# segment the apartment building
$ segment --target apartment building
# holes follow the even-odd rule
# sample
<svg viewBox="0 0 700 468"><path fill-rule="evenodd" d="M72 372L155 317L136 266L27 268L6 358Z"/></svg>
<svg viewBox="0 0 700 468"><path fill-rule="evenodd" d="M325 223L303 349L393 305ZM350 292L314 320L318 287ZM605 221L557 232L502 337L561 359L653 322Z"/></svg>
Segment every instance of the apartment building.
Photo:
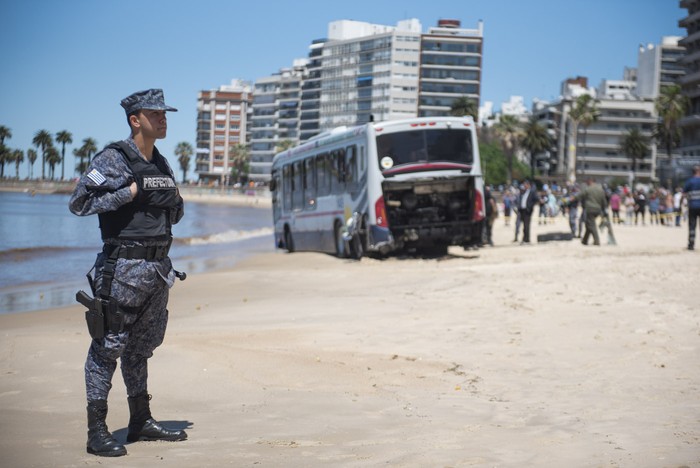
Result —
<svg viewBox="0 0 700 468"><path fill-rule="evenodd" d="M233 165L233 149L239 144L246 145L250 112L252 108L252 97L251 86L247 83L240 80L233 80L230 85L225 85L217 89L199 92L197 103L197 129L195 170L201 183L208 183L229 184Z"/></svg>
<svg viewBox="0 0 700 468"><path fill-rule="evenodd" d="M687 33L678 43L686 49L686 53L681 60L681 64L685 67L686 74L680 80L682 91L690 100L690 108L686 117L679 122L682 133L680 153L684 156L696 157L700 156L700 0L680 0L680 7L687 10L689 15L679 21L679 26L686 29Z"/></svg>
<svg viewBox="0 0 700 468"><path fill-rule="evenodd" d="M585 87L587 81L580 78L563 83L563 98L554 102L536 101L533 106L533 113L548 128L556 143L556 154L552 154L548 163L549 173L551 177L565 181L570 164L575 164L576 181L580 181L589 175L599 180L625 182L630 181L632 177L632 161L620 148L623 138L633 128L639 129L642 134L650 139L650 153L647 158L636 162L634 173L637 180L655 180L657 157L656 145L651 138L657 121L653 100L640 98L634 94L635 82L620 80L603 80L597 89ZM574 152L573 126L569 116L578 96L583 93L591 94L596 100L596 104L599 114L597 121L587 126L579 125L576 137L576 147Z"/></svg>
<svg viewBox="0 0 700 468"><path fill-rule="evenodd" d="M440 19L436 27L429 28L428 33L421 36L420 70L418 104L417 116L440 116L449 115L452 103L457 99L465 96L474 102L478 110L480 105L483 50L483 23L479 20L477 29L462 29L460 20L448 19Z"/></svg>
<svg viewBox="0 0 700 468"><path fill-rule="evenodd" d="M250 165L249 178L254 181L267 182L270 178L270 170L273 158L282 142L286 141L294 145L299 144L301 98L302 84L306 70L307 60L301 59L295 61L291 68L284 68L274 75L260 79L255 82L252 104L251 128L249 155L250 153Z"/></svg>
<svg viewBox="0 0 700 468"><path fill-rule="evenodd" d="M374 121L392 120L416 116L421 26L417 19L399 21L395 27L345 20L330 22L328 28L328 40L322 47L319 110L320 130L326 130L345 125L352 126Z"/></svg>
<svg viewBox="0 0 700 468"><path fill-rule="evenodd" d="M313 41L309 48L308 59L306 65L306 71L304 74L301 87L301 91L299 137L299 141L305 141L317 134L320 133L320 109L322 57L323 47L327 39L318 39Z"/></svg>
<svg viewBox="0 0 700 468"><path fill-rule="evenodd" d="M636 94L642 98L654 99L658 97L661 89L665 86L679 83L681 78L685 75L685 68L682 63L686 48L679 44L682 37L668 36L663 37L660 44L654 44L640 45L639 49L636 81L637 85Z"/></svg>

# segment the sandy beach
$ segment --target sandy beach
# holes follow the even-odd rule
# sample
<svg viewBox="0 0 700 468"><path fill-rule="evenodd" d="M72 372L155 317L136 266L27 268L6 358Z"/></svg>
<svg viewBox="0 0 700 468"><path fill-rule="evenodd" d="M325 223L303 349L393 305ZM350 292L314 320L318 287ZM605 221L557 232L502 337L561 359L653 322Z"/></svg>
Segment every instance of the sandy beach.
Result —
<svg viewBox="0 0 700 468"><path fill-rule="evenodd" d="M442 259L407 258L340 260L324 254L279 252L250 258L232 271L194 275L172 288L169 329L165 342L151 361L149 386L154 417L175 427L187 427L189 440L177 443L143 442L127 444L128 456L111 460L85 454L86 428L83 365L89 340L80 306L0 316L0 467L140 466L187 467L252 466L275 467L341 466L462 467L700 467L700 309L694 288L700 286L699 253L686 251L687 227L616 226L617 246L584 247L577 240L521 246L512 242L512 231L500 217L495 224L495 247L466 251L455 247ZM110 397L109 428L125 442L128 411L121 375L117 372ZM564 218L557 218L555 224L533 225L533 234L568 230Z"/></svg>

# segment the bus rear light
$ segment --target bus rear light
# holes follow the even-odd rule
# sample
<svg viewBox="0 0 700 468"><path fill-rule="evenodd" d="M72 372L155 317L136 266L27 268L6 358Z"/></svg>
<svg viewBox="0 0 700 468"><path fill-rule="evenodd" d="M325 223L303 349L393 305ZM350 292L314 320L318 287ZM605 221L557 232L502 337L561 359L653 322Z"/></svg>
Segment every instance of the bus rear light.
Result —
<svg viewBox="0 0 700 468"><path fill-rule="evenodd" d="M383 196L380 196L375 203L375 209L376 223L378 227L388 228L388 223L387 219L386 214L385 204Z"/></svg>
<svg viewBox="0 0 700 468"><path fill-rule="evenodd" d="M469 123L465 123L463 124L465 127L469 127L471 125Z"/></svg>
<svg viewBox="0 0 700 468"><path fill-rule="evenodd" d="M475 221L479 221L483 220L485 216L484 209L484 202L482 193L477 190L475 192L473 220Z"/></svg>

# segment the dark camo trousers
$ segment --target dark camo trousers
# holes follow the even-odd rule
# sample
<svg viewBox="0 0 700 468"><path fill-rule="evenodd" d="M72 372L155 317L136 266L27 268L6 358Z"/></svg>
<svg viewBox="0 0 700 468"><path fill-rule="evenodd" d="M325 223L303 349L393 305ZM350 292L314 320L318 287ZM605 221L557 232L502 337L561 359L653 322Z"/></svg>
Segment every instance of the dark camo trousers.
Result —
<svg viewBox="0 0 700 468"><path fill-rule="evenodd" d="M689 217L689 234L688 247L694 248L698 218L700 218L700 209L696 208L690 208L688 213Z"/></svg>
<svg viewBox="0 0 700 468"><path fill-rule="evenodd" d="M85 364L85 373L87 401L106 400L112 385L111 380L116 369L117 359L121 359L121 370L128 396L133 397L147 392L147 360L153 355L153 351L163 342L168 319L167 303L170 290L164 281L158 281L158 286L147 292L132 287L115 279L112 284L112 295L120 305L127 307L129 311L125 314L126 330L119 333L108 332L101 340L92 340Z"/></svg>

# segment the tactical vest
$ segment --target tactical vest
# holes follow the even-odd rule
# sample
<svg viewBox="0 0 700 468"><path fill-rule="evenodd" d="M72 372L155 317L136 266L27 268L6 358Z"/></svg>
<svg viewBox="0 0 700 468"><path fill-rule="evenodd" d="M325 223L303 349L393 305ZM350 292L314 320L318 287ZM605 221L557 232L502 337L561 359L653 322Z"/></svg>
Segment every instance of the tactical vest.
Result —
<svg viewBox="0 0 700 468"><path fill-rule="evenodd" d="M154 197L169 200L173 199L177 192L175 181L163 156L154 148L152 162L147 161L137 153L125 141L121 141L107 146L120 152L125 159L137 182L139 192L133 201L122 206L115 211L100 213L99 217L102 239L141 240L149 239L156 240L169 240L171 236L171 225L168 206L155 206L150 202Z"/></svg>

